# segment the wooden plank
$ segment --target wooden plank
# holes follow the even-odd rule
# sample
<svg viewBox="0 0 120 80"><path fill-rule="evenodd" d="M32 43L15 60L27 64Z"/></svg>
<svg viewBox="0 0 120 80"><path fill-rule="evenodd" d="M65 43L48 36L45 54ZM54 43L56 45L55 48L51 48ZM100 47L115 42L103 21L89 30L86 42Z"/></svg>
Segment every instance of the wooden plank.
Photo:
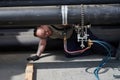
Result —
<svg viewBox="0 0 120 80"><path fill-rule="evenodd" d="M33 80L33 77L34 67L33 63L28 63L25 70L25 80Z"/></svg>

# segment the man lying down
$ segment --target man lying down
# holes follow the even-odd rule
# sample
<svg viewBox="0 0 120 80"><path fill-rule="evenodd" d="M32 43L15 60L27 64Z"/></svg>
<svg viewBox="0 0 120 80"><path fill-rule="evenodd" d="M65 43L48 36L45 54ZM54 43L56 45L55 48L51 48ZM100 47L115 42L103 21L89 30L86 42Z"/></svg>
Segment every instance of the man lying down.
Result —
<svg viewBox="0 0 120 80"><path fill-rule="evenodd" d="M101 40L96 37L96 35L95 37L89 29L87 29L87 34L89 34L88 38L89 40L85 42L85 47L83 48L80 46L81 44L80 40L79 42L78 39L77 32L73 25L42 25L38 26L36 29L35 27L34 34L35 36L39 38L40 38L40 39L37 52L36 51L36 55L28 57L27 60L30 61L35 61L40 59L41 55L44 51L47 43L47 38L55 39L59 39L63 40L64 44L65 56L70 58L75 57L79 57L84 55L93 54L97 54L95 53L101 54L105 54L105 56L108 52L109 51L105 49L107 48L105 47L99 43L99 40ZM116 49L111 46L107 46L109 50L110 47L111 51L110 49L111 52L111 55L114 56ZM106 43L102 41L100 41L101 42L105 45L106 45ZM96 40L98 41L93 41ZM96 42L98 43L93 43Z"/></svg>

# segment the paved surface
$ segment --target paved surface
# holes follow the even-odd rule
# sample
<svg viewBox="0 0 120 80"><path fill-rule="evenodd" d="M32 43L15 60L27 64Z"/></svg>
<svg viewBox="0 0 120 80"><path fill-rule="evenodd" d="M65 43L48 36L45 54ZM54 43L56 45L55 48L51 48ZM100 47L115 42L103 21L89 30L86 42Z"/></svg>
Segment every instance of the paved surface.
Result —
<svg viewBox="0 0 120 80"><path fill-rule="evenodd" d="M72 58L65 58L65 57L62 51L49 51L45 53L44 53L41 58L40 60L33 62L35 67L34 76L34 80L96 80L95 76L94 76L93 72L96 67L102 59L105 56L99 55L91 55L82 57ZM16 51L18 52L0 52L0 80L25 80L25 70L27 62L26 59L29 56L35 53L36 52L22 52ZM120 61L116 61L115 59L111 59L106 65L105 67L101 69L99 74L100 78L100 80L120 80Z"/></svg>

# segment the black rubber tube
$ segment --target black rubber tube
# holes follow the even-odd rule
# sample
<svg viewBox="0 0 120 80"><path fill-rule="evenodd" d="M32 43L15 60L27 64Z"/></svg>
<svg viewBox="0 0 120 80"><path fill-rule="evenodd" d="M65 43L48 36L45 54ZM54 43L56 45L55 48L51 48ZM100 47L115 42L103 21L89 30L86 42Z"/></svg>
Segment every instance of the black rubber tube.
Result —
<svg viewBox="0 0 120 80"><path fill-rule="evenodd" d="M2 26L19 25L26 26L30 25L31 27L31 25L48 24L62 24L62 17L61 10L59 6L48 6L50 7L46 6L44 7L38 6L34 7L1 7L0 10L0 25ZM89 23L93 25L107 25L120 24L120 5L84 5L84 10L85 24L87 24ZM79 5L75 5L73 6L68 6L68 24L72 24L79 23L80 25L81 19L81 6Z"/></svg>
<svg viewBox="0 0 120 80"><path fill-rule="evenodd" d="M0 5L1 7L10 6L40 6L55 5L72 5L87 4L119 4L120 2L120 0L2 0L0 1Z"/></svg>

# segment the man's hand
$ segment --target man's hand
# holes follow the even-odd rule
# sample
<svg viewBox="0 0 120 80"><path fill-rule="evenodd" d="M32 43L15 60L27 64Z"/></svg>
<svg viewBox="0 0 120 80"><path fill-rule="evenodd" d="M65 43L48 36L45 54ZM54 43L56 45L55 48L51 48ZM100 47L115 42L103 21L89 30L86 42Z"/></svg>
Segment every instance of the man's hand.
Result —
<svg viewBox="0 0 120 80"><path fill-rule="evenodd" d="M34 56L29 57L28 56L27 61L35 61L40 59L40 57L36 55Z"/></svg>

